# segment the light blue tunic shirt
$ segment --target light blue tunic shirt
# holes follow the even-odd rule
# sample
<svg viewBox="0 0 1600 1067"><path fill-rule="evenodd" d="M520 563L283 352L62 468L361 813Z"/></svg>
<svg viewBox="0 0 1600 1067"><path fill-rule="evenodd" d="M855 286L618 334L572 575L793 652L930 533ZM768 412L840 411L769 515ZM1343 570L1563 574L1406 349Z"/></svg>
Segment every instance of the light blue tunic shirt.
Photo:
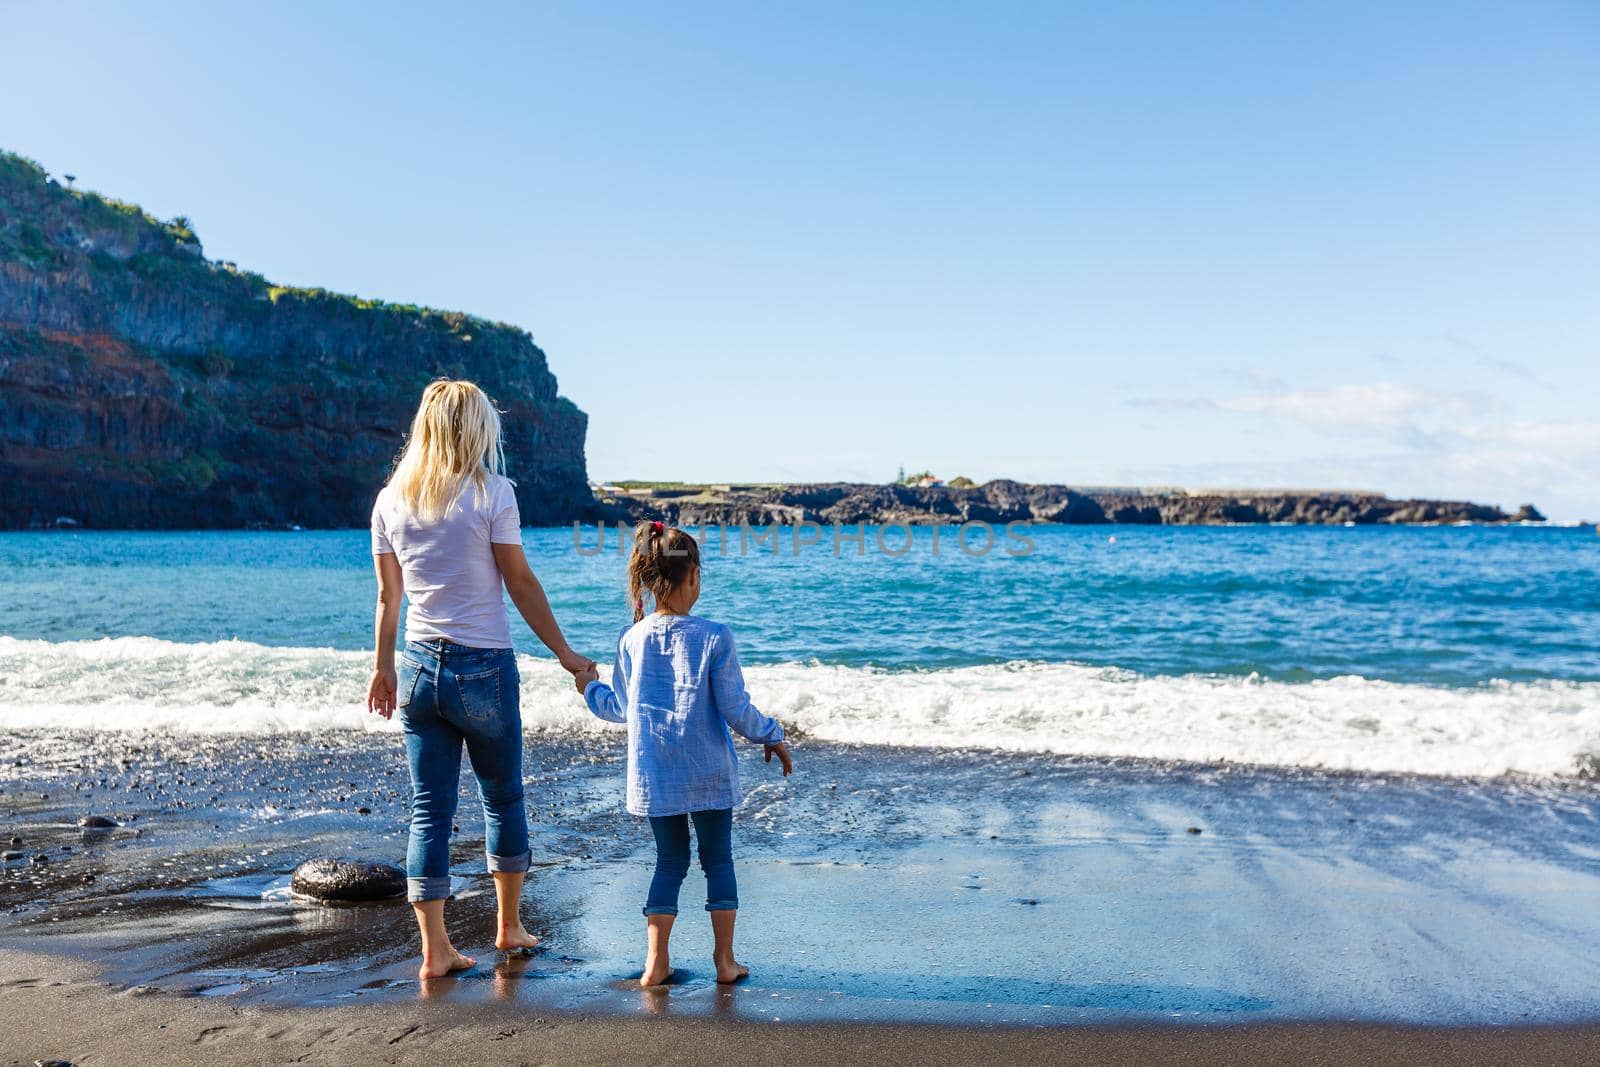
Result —
<svg viewBox="0 0 1600 1067"><path fill-rule="evenodd" d="M628 725L627 811L639 816L660 816L736 807L741 798L737 758L729 729L756 743L778 743L785 737L781 724L756 709L747 694L732 635L726 626L699 617L651 614L622 633L609 686L597 680L589 683L583 695L592 713L605 720Z"/></svg>

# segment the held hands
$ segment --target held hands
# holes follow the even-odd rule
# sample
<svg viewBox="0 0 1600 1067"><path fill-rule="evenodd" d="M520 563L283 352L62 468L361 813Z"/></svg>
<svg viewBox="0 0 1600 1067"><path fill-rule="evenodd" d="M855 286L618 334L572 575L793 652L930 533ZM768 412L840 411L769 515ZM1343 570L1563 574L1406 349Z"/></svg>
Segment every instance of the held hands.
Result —
<svg viewBox="0 0 1600 1067"><path fill-rule="evenodd" d="M589 681L598 680L597 662L580 655L569 647L558 655L558 659L564 669L573 674L576 688L580 695L584 692Z"/></svg>
<svg viewBox="0 0 1600 1067"><path fill-rule="evenodd" d="M559 654L557 658L563 668L575 675L596 668L596 662L578 654L569 647Z"/></svg>
<svg viewBox="0 0 1600 1067"><path fill-rule="evenodd" d="M367 699L368 710L378 714L385 719L390 719L396 708L397 696L397 678L395 669L378 667L374 669L370 683Z"/></svg>
<svg viewBox="0 0 1600 1067"><path fill-rule="evenodd" d="M780 762L783 776L788 777L793 772L793 764L789 748L786 743L781 742L773 744L763 744L765 762L770 764L775 754Z"/></svg>
<svg viewBox="0 0 1600 1067"><path fill-rule="evenodd" d="M579 694L584 694L589 683L598 680L599 674L596 666L591 662L588 667L575 673L574 678L576 688Z"/></svg>

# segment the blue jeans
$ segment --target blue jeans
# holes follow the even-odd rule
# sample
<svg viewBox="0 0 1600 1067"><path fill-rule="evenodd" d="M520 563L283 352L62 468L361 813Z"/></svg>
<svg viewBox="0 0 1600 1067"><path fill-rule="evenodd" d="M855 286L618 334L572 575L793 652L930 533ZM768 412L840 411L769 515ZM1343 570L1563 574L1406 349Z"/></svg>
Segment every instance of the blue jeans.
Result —
<svg viewBox="0 0 1600 1067"><path fill-rule="evenodd" d="M728 808L649 818L657 849L657 863L644 910L646 916L657 914L677 915L680 888L690 866L690 823L692 819L700 863L707 882L707 911L732 910L738 907L736 882L731 849L732 809Z"/></svg>
<svg viewBox="0 0 1600 1067"><path fill-rule="evenodd" d="M398 705L413 788L412 816L407 854L408 899L416 902L450 897L450 837L458 796L461 749L464 741L478 783L484 812L488 870L524 873L531 860L523 799L519 675L512 649L478 649L439 640L407 643L398 665Z"/></svg>

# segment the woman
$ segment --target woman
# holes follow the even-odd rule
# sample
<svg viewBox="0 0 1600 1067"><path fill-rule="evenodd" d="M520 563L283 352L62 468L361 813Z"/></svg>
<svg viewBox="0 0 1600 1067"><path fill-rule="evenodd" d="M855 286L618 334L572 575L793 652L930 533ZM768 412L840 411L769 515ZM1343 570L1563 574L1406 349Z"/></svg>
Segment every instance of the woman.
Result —
<svg viewBox="0 0 1600 1067"><path fill-rule="evenodd" d="M518 506L504 467L499 414L484 393L471 382L439 380L426 387L403 453L374 507L370 524L378 585L375 666L369 688L368 709L388 718L399 710L413 789L413 810L407 856L408 893L422 934L423 960L418 976L425 980L472 966L475 961L454 949L444 925L443 909L450 892L450 837L457 798L461 747L464 742L480 788L485 818L487 863L496 888L499 950L530 949L537 943L519 919L520 894L530 858L521 771L522 749L518 674L502 586L535 634L571 673L593 666L569 647L522 550ZM402 596L408 596L405 650L395 670L396 629Z"/></svg>

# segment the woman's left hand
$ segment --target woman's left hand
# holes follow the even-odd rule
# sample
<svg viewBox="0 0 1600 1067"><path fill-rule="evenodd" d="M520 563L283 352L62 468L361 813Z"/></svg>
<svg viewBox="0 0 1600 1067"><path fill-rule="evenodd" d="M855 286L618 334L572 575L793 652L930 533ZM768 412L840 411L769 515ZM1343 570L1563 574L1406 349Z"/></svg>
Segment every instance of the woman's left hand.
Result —
<svg viewBox="0 0 1600 1067"><path fill-rule="evenodd" d="M592 664L590 667L574 674L575 687L580 695L586 694L588 683L599 681L598 670Z"/></svg>
<svg viewBox="0 0 1600 1067"><path fill-rule="evenodd" d="M397 681L396 671L392 668L375 668L369 686L367 701L368 710L378 714L388 720L396 709Z"/></svg>
<svg viewBox="0 0 1600 1067"><path fill-rule="evenodd" d="M581 656L569 648L558 656L561 666L570 673L576 675L596 668L597 664L592 660Z"/></svg>

